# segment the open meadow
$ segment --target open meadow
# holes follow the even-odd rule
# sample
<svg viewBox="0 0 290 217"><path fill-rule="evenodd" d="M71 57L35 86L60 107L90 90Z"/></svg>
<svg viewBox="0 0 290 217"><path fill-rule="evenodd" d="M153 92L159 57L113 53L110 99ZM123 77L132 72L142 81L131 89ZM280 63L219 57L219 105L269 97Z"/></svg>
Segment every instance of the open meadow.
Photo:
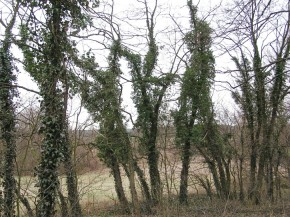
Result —
<svg viewBox="0 0 290 217"><path fill-rule="evenodd" d="M162 190L164 196L160 204L154 208L153 213L148 214L144 208L142 216L177 217L175 216L186 217L204 216L215 217L230 217L234 216L241 217L247 216L260 217L270 216L285 217L289 216L290 210L290 186L285 179L284 181L281 197L277 203L264 203L258 206L253 205L248 202L241 203L238 199L221 200L216 196L209 198L200 180L201 177L210 177L205 164L201 162L201 158L197 158L191 164L191 173L189 185L189 202L188 206L180 205L178 201L178 192L180 169L180 162L176 159L174 159L174 155L170 154L171 160L167 161L166 168L163 164L160 169L163 169L162 181L163 185ZM109 169L101 166L101 169L84 173L78 176L78 188L80 197L80 201L84 217L106 217L115 216L117 217L134 216L134 214L125 214L120 205L116 193L114 179ZM21 184L21 193L29 199L34 209L35 205L38 188L36 186L36 178L31 176L24 176L19 179ZM126 196L131 200L129 185L129 181L123 170L122 175L123 185L125 190ZM62 193L65 198L67 198L66 180L65 176L60 176L59 179ZM21 203L17 208L20 212L20 217L27 217L27 212ZM143 197L141 193L141 188L140 184L136 179L139 198L142 204ZM59 199L57 202L57 210L61 207ZM213 184L211 179L211 186Z"/></svg>

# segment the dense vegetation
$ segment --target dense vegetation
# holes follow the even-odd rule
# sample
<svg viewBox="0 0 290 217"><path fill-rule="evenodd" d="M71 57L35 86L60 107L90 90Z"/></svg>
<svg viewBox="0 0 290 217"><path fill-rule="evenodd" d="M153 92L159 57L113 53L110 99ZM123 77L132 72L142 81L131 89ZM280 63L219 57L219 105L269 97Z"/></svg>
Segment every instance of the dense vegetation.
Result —
<svg viewBox="0 0 290 217"><path fill-rule="evenodd" d="M27 216L45 217L58 216L80 217L89 215L84 207L79 186L85 167L92 168L88 171L93 174L98 166L84 163L86 158L96 158L94 165L100 160L112 175L121 214L140 216L144 214L155 214L159 207L160 215L168 216L167 209L181 209L179 214L191 216L200 214L193 208L205 196L219 212L217 204L225 202L252 205L274 204L289 196L290 178L289 131L289 104L290 2L285 0L253 0L231 1L214 5L197 3L190 0L183 7L172 10L167 4L149 0L132 1L133 10L118 10L118 4L113 1L83 0L49 0L43 1L5 0L0 2L2 12L0 16L0 178L0 217ZM221 109L213 97L217 88L224 94L231 93L235 106L229 103ZM24 176L36 177L37 194L32 197L21 181ZM37 86L38 90L17 83L17 78L26 72ZM23 91L37 95L37 99L27 106L22 105ZM90 114L90 120L79 122L83 107ZM77 104L79 108L74 115L70 114L70 104ZM66 181L65 190L60 182L64 176ZM203 166L203 172L194 172L199 166ZM203 192L203 197L196 197L199 191ZM101 209L96 207L94 217ZM164 201L171 205L164 207ZM86 150L94 154L88 156Z"/></svg>

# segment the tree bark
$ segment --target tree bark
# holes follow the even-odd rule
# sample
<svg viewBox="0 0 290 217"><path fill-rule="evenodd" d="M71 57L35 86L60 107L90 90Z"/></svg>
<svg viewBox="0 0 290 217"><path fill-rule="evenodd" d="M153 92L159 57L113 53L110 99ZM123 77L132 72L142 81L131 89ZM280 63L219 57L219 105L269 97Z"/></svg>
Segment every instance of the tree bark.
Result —
<svg viewBox="0 0 290 217"><path fill-rule="evenodd" d="M136 189L135 182L134 165L133 160L133 156L132 151L130 146L129 155L128 163L129 171L129 178L131 194L132 198L133 210L133 214L137 217L141 216L141 213L140 206Z"/></svg>
<svg viewBox="0 0 290 217"><path fill-rule="evenodd" d="M4 197L3 206L4 204L3 212L5 217L13 217L15 212L14 210L15 196L15 189L16 187L14 177L14 170L15 166L14 164L16 156L15 126L13 101L12 103L13 96L11 95L11 91L7 88L1 88L0 101L0 114L1 138L4 144L4 154L3 179ZM0 81L6 83L11 83L12 70L12 66L10 65L10 61L8 57L8 53L4 53L3 51L0 51L0 64L1 72Z"/></svg>
<svg viewBox="0 0 290 217"><path fill-rule="evenodd" d="M147 201L148 202L152 201L151 200L151 197L149 187L147 181L146 183L146 179L144 173L140 167L139 168L138 164L136 160L134 160L134 169L138 176L142 187L142 190Z"/></svg>
<svg viewBox="0 0 290 217"><path fill-rule="evenodd" d="M60 201L61 216L64 217L68 217L69 215L68 209L67 202L60 189L59 188L58 193Z"/></svg>
<svg viewBox="0 0 290 217"><path fill-rule="evenodd" d="M114 179L116 194L117 192L117 196L122 207L125 212L130 213L130 210L128 201L125 194L122 182L121 172L120 171L119 164L116 158L112 152L109 157L111 158L111 167Z"/></svg>
<svg viewBox="0 0 290 217"><path fill-rule="evenodd" d="M161 184L160 175L158 167L158 150L156 149L156 145L155 143L151 143L148 150L148 156L149 173L150 177L151 189L152 200L153 204L157 204L159 202L161 194Z"/></svg>
<svg viewBox="0 0 290 217"><path fill-rule="evenodd" d="M191 145L189 140L187 140L184 145L182 153L182 169L180 179L180 185L179 202L182 204L188 204L188 176L190 164L190 147Z"/></svg>
<svg viewBox="0 0 290 217"><path fill-rule="evenodd" d="M44 75L39 82L40 90L43 99L41 106L44 111L44 115L42 119L44 138L41 147L41 157L40 164L37 170L39 183L39 194L36 217L52 217L55 213L55 206L57 190L59 184L57 170L61 160L62 147L64 142L63 129L64 129L63 122L63 110L64 106L61 91L58 86L63 68L63 61L64 57L62 44L65 36L62 30L62 2L51 0L51 10L47 9L47 12L50 17L47 23L49 28L48 33L50 36L45 48L43 49L45 61L49 63L43 70Z"/></svg>
<svg viewBox="0 0 290 217"><path fill-rule="evenodd" d="M15 80L15 76L13 72L12 61L10 54L12 31L13 26L14 26L19 6L19 2L17 2L12 12L12 17L5 29L5 35L4 40L1 40L0 55L0 83L9 85L6 88L1 86L0 91L0 138L3 142L4 146L4 164L1 168L3 173L3 185L4 193L3 204L0 204L0 206L3 205L3 215L6 217L13 217L15 214L14 206L15 200L15 193L16 185L14 177L14 173L16 154L15 126L15 115L13 99L15 95L15 91L10 87ZM2 203L2 196L0 199Z"/></svg>
<svg viewBox="0 0 290 217"><path fill-rule="evenodd" d="M82 216L82 212L79 200L79 195L77 185L77 177L73 163L71 157L71 151L70 147L66 147L69 149L65 155L65 159L64 164L66 175L67 181L66 179L67 185L68 195L68 199L70 203L71 213L71 217L80 217Z"/></svg>
<svg viewBox="0 0 290 217"><path fill-rule="evenodd" d="M77 174L76 173L75 166L72 159L72 149L71 144L69 138L68 130L67 117L67 110L68 102L69 88L67 70L68 69L64 68L65 73L64 82L63 80L64 86L64 98L63 119L63 132L65 133L64 150L64 165L66 176L67 187L68 193L68 199L70 203L71 213L71 217L82 217L82 212L79 199L78 186Z"/></svg>

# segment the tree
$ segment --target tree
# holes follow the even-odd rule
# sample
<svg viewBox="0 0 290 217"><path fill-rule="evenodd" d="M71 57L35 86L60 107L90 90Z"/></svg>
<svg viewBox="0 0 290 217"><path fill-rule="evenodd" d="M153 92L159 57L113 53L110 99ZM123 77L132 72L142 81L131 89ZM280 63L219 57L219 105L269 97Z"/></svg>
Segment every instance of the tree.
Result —
<svg viewBox="0 0 290 217"><path fill-rule="evenodd" d="M0 138L3 142L5 148L4 153L4 165L0 167L3 171L3 177L4 197L3 204L0 204L0 208L3 212L5 217L15 216L15 196L16 186L14 177L14 173L16 154L15 122L15 109L14 105L13 100L16 94L16 92L12 86L16 79L15 72L14 74L15 69L13 66L12 55L10 51L11 46L12 42L12 30L14 26L19 7L19 1L13 3L12 14L10 21L6 25L1 19L1 23L5 29L5 33L4 38L0 42L0 82L1 86L0 93L0 132L1 130ZM1 175L2 177L2 171L0 171ZM0 213L1 216L1 210Z"/></svg>
<svg viewBox="0 0 290 217"><path fill-rule="evenodd" d="M58 187L58 181L57 168L62 160L66 160L66 166L68 170L72 169L71 165L68 165L70 156L68 145L66 115L66 100L68 92L68 81L72 80L73 76L68 67L67 63L76 56L75 44L69 40L68 33L68 29L78 30L86 28L89 22L89 17L83 13L83 10L89 6L89 4L96 5L98 1L84 1L74 2L52 0L43 2L31 1L23 2L24 6L28 7L31 11L27 24L23 25L21 29L22 39L21 47L23 51L25 60L24 61L25 68L31 75L38 84L42 98L41 103L41 109L43 113L41 131L44 135L44 139L41 148L41 162L37 169L39 190L39 198L37 206L37 216L54 216L54 210L56 194ZM75 189L70 193L71 187L76 188L75 174L68 174L68 188L73 215L77 216L81 215L77 199L77 192ZM43 10L45 15L44 22L40 22L36 12L38 9Z"/></svg>
<svg viewBox="0 0 290 217"><path fill-rule="evenodd" d="M250 138L249 144L250 152L250 156L249 197L255 201L255 203L260 203L264 178L265 177L268 198L272 201L274 200L274 163L274 159L278 159L277 157L279 146L275 138L274 133L278 127L277 122L284 110L284 101L289 91L287 83L287 65L289 57L290 42L289 31L289 2L269 1L249 1L235 1L232 10L227 10L227 19L233 20L231 23L225 22L223 38L232 44L232 49L227 51L233 59L236 65L237 70L235 74L237 86L233 90L233 96L240 107L246 122L245 124ZM240 54L240 58L232 52L236 51Z"/></svg>
<svg viewBox="0 0 290 217"><path fill-rule="evenodd" d="M94 56L87 56L86 58L90 67L84 72L87 76L91 76L93 80L91 82L87 77L81 90L82 97L85 103L85 106L92 115L95 121L100 124L99 134L94 145L99 149L99 156L111 170L114 178L116 192L119 200L122 205L123 209L129 212L129 204L124 192L120 168L120 164L128 162L128 156L129 142L127 133L123 123L120 104L120 91L118 88L118 78L120 74L119 62L120 42L115 40L111 48L111 53L108 59L109 65L109 69L105 71L98 70L98 65L94 63Z"/></svg>
<svg viewBox="0 0 290 217"><path fill-rule="evenodd" d="M188 197L188 180L190 161L192 149L195 142L200 143L196 137L200 137L198 130L198 125L206 124L206 121L211 121L209 116L211 116L211 109L212 105L210 97L210 90L215 71L214 68L214 58L211 49L211 45L212 41L211 36L211 30L207 22L198 18L197 15L197 7L193 5L191 0L187 2L190 14L191 31L187 33L184 39L186 43L190 57L188 64L186 66L186 70L182 79L181 90L180 96L178 100L178 110L174 113L176 129L176 139L178 147L181 149L182 167L180 182L180 188L179 199L180 203L187 203Z"/></svg>
<svg viewBox="0 0 290 217"><path fill-rule="evenodd" d="M148 49L143 60L141 55L133 52L127 48L124 48L121 55L128 61L131 75L133 88L134 92L133 97L134 104L136 105L138 115L135 127L141 134L140 140L141 146L145 148L149 170L151 189L151 195L153 203L158 203L160 199L162 186L161 185L161 180L158 165L159 152L157 146L158 123L161 106L167 89L173 83L175 75L172 71L160 76L155 73L158 57L158 47L156 43L156 39L154 33L155 19L157 7L157 2L156 0L152 11L150 11L146 0L142 2L145 7L145 9L147 36L147 41Z"/></svg>

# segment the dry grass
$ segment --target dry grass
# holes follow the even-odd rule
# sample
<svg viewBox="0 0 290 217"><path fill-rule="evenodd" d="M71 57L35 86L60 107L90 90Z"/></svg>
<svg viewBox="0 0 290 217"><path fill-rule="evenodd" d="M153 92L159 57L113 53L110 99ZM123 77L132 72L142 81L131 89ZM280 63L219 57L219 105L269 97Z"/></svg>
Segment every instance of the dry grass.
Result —
<svg viewBox="0 0 290 217"><path fill-rule="evenodd" d="M165 168L164 161L160 168L164 185L163 187L164 199L158 206L154 208L154 215L147 215L144 211L142 216L178 217L211 216L227 217L234 216L255 216L260 217L269 216L290 216L290 194L289 190L285 189L284 198L275 204L263 204L259 206L254 206L249 203L242 203L236 200L223 201L215 198L211 201L204 193L206 192L200 186L193 175L207 176L208 175L203 163L198 159L191 164L191 175L189 192L191 193L189 204L188 206L180 206L176 197L179 184L180 162L172 160L174 156L168 156L168 172ZM84 217L105 217L114 216L118 217L133 216L123 214L118 204L117 197L115 192L114 181L109 169L103 169L101 170L83 174L78 176L78 185L81 203L83 209ZM34 204L38 189L35 185L36 183L36 177L24 176L20 178L22 193L29 198L33 205ZM62 187L62 193L67 196L65 176L60 176L60 183ZM123 182L128 198L130 198L128 180L124 175ZM27 216L24 209L21 207L20 212L23 216Z"/></svg>
<svg viewBox="0 0 290 217"><path fill-rule="evenodd" d="M290 211L290 207L289 200L274 205L268 204L263 204L259 206L248 205L235 200L223 201L216 198L212 202L204 195L196 195L192 196L188 206L180 206L175 198L168 199L164 201L162 201L160 205L154 208L155 213L151 215L144 214L141 216L172 217L197 217L201 216L216 217L243 217L247 216L256 217L272 217L276 216L283 217L289 216ZM118 206L110 206L109 205L97 207L94 212L91 208L89 214L85 217L92 217L96 216L105 217L113 216L118 217L124 217L135 216L133 215L125 215L120 213L120 209L118 209Z"/></svg>
<svg viewBox="0 0 290 217"><path fill-rule="evenodd" d="M97 172L83 174L78 177L78 186L80 197L80 201L83 208L85 212L92 210L97 210L94 208L100 207L104 207L111 206L117 203L117 196L115 191L114 182L109 170L105 169ZM36 177L28 176L24 176L18 179L21 184L21 193L28 198L32 206L35 207L35 203L38 190L38 187L36 187L37 179ZM60 185L64 196L67 196L66 184L66 180L65 176L60 176ZM129 190L127 186L129 186L127 178L122 182L127 190L128 197L129 195ZM24 207L20 205L19 209L22 216L25 216L25 211Z"/></svg>
<svg viewBox="0 0 290 217"><path fill-rule="evenodd" d="M196 191L190 197L189 206L180 206L177 198L173 195L169 196L165 194L164 200L158 206L154 208L154 215L146 215L146 213L141 216L180 217L209 216L229 217L232 216L254 216L261 217L267 216L271 217L278 216L290 216L290 193L285 190L284 195L285 198L274 204L268 204L266 203L259 206L254 206L248 203L242 203L236 200L222 201L215 197L212 201L206 196L201 188L198 188L198 195ZM114 187L114 180L107 169L99 172L87 173L79 176L79 182L78 180L81 203L85 217L105 217L114 216L118 217L133 216L131 215L125 215L121 210L118 203ZM36 180L34 177L26 176L21 178L22 193L29 197L31 202L35 201L35 197L37 193ZM64 195L66 195L65 181L65 177L61 177L60 180ZM129 198L128 185L128 181L124 177L124 185L127 191L127 194ZM26 216L23 208L21 208L22 216Z"/></svg>

